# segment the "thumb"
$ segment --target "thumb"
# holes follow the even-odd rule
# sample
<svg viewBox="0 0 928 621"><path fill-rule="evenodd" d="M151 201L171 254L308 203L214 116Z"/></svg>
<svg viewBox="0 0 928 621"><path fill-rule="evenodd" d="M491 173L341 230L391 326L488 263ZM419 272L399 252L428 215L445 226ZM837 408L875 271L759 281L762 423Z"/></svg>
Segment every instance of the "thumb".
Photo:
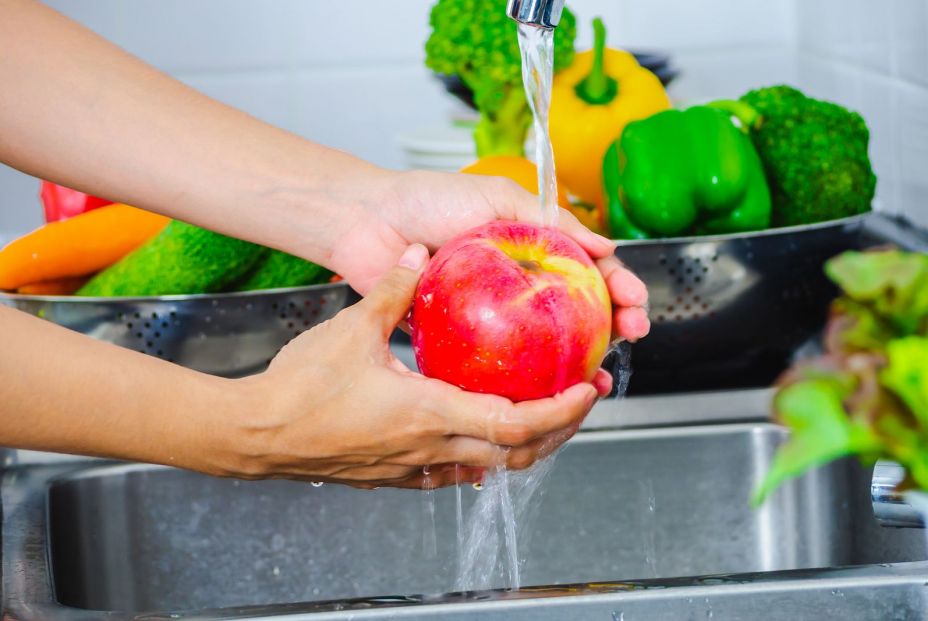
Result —
<svg viewBox="0 0 928 621"><path fill-rule="evenodd" d="M374 325L381 325L385 335L389 335L399 322L404 319L411 305L420 278L429 260L428 248L420 244L413 244L408 247L399 260L397 265L390 269L358 305L362 311L370 316Z"/></svg>

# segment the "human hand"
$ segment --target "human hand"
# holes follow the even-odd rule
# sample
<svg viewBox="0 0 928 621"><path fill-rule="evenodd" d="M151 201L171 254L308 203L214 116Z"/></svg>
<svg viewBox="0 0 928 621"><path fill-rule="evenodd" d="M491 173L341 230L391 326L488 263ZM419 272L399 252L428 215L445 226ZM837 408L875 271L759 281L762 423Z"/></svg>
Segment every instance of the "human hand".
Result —
<svg viewBox="0 0 928 621"><path fill-rule="evenodd" d="M388 270L362 301L295 339L281 351L264 374L239 380L245 406L232 422L234 442L228 444L231 455L221 469L223 474L248 478L288 478L342 483L363 488L383 486L419 488L444 486L455 483L455 464L461 464L461 481L478 481L484 469L503 464L515 469L525 468L549 453L574 434L599 395L608 390L597 375L596 385L580 383L549 399L515 403L498 396L465 392L455 386L414 373L403 365L389 350L389 336L408 312L419 279L429 259L425 246L409 246L397 265Z"/></svg>
<svg viewBox="0 0 928 621"><path fill-rule="evenodd" d="M410 243L423 243L433 251L459 233L492 220L503 219L539 222L538 198L508 179L473 175L415 171L388 175L377 179L377 188L364 203L363 213L337 243L331 258L332 267L362 294L367 293ZM614 332L620 338L635 341L647 335L650 325L645 308L648 296L644 284L615 258L613 242L587 229L568 211L561 209L557 226L578 242L597 262L610 292L615 309Z"/></svg>

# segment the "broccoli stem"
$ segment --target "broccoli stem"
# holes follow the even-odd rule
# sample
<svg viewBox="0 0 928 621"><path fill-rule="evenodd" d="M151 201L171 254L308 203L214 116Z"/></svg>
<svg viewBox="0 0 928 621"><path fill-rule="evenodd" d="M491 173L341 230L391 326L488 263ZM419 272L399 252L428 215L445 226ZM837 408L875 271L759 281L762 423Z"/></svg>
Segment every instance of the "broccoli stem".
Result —
<svg viewBox="0 0 928 621"><path fill-rule="evenodd" d="M480 158L492 156L510 156L523 157L527 133L532 121L531 112L521 85L513 85L506 89L501 105L493 113L481 112L481 116L474 133L477 156Z"/></svg>
<svg viewBox="0 0 928 621"><path fill-rule="evenodd" d="M613 101L618 92L618 82L605 72L604 59L606 36L606 31L603 21L598 17L593 20L594 39L593 64L590 73L580 82L576 85L575 90L578 97L592 105L604 105Z"/></svg>
<svg viewBox="0 0 928 621"><path fill-rule="evenodd" d="M726 112L739 119L742 125L741 129L745 134L749 134L751 130L758 129L762 122L762 115L752 106L742 101L736 100L718 100L706 104L706 106L718 109Z"/></svg>

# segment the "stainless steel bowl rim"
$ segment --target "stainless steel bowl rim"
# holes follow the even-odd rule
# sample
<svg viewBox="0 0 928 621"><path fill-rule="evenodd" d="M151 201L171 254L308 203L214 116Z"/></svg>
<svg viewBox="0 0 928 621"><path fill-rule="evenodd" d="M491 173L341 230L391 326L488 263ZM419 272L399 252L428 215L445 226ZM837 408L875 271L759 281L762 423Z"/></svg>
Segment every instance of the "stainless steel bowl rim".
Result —
<svg viewBox="0 0 928 621"><path fill-rule="evenodd" d="M794 233L832 228L862 223L875 213L871 211L863 214L837 219L808 224L769 228L756 231L711 235L702 235L634 240L613 240L620 247L649 245L657 243L666 244L713 243L734 240L757 238L778 235L786 235Z"/></svg>
<svg viewBox="0 0 928 621"><path fill-rule="evenodd" d="M83 304L130 303L146 303L245 299L252 297L261 297L269 295L299 293L348 287L347 282L341 281L336 283L327 283L295 287L246 291L203 294L181 294L158 296L95 297L67 295L34 295L0 292L0 299L6 299L18 301L29 301Z"/></svg>

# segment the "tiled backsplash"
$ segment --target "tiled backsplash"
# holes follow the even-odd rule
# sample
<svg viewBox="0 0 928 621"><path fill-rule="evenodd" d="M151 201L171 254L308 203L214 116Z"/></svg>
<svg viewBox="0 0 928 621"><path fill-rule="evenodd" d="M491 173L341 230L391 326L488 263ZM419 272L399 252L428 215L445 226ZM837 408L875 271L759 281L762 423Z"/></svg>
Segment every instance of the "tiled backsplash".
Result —
<svg viewBox="0 0 928 621"><path fill-rule="evenodd" d="M443 121L454 104L421 64L431 0L276 0L270 3L253 0L48 0L51 4L133 53L195 87L271 123L386 166L401 167L404 161L397 139L400 134ZM887 208L921 207L922 220L928 223L923 195L928 194L928 94L928 0L895 0L889 3L831 0L622 0L567 0L580 19L579 46L590 44L589 20L598 14L606 20L612 45L642 49L669 49L682 73L670 92L681 103L737 94L751 87L777 82L798 82L815 93L861 109L871 124L881 201ZM39 225L41 217L34 179L0 166L0 239Z"/></svg>
<svg viewBox="0 0 928 621"><path fill-rule="evenodd" d="M871 155L878 178L877 197L880 207L890 211L904 213L922 225L928 226L928 0L893 0L889 2L866 0L805 0L796 3L798 84L812 95L837 101L862 113L871 131Z"/></svg>

